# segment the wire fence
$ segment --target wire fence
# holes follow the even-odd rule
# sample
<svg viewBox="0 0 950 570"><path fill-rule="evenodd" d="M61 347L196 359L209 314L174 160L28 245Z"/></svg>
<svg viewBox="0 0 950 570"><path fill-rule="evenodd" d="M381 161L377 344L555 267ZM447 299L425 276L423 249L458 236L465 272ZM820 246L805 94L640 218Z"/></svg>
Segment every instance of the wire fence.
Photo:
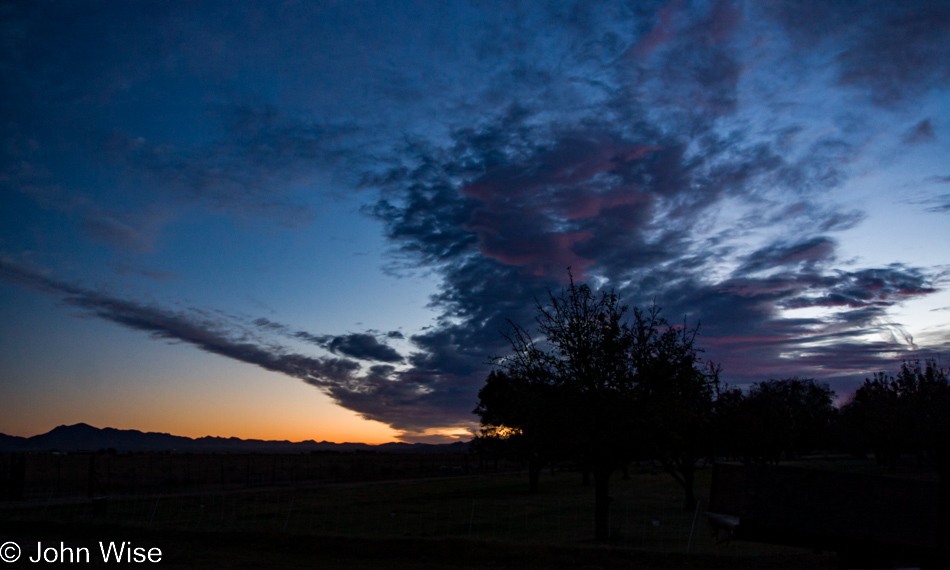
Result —
<svg viewBox="0 0 950 570"><path fill-rule="evenodd" d="M315 488L276 488L234 492L158 494L80 499L50 495L4 505L0 512L0 519L110 524L201 532L261 532L329 536L386 538L409 537L453 537L521 543L558 544L590 543L593 533L593 490L570 487L567 492L550 492L533 495L522 492L523 480L509 477L485 484L483 477L425 482L326 486ZM621 485L610 506L610 545L662 552L685 552L754 556L803 553L800 549L748 543L715 544L700 503L695 511L684 511L682 494L661 484L651 486Z"/></svg>

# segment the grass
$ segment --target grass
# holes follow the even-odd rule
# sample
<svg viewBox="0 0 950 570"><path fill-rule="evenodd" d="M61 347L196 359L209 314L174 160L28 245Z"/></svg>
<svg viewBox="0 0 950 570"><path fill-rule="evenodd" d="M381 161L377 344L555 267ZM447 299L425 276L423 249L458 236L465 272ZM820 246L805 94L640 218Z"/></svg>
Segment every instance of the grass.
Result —
<svg viewBox="0 0 950 570"><path fill-rule="evenodd" d="M714 544L704 516L682 511L683 491L668 475L645 466L625 481L616 473L611 482L611 542L607 545L591 545L593 488L580 485L580 473L543 474L540 493L528 494L526 475L510 474L394 482L291 487L197 494L156 495L112 498L98 514L89 500L76 503L46 501L0 510L0 525L34 529L29 540L62 540L56 536L85 529L117 529L167 541L182 557L183 568L199 559L226 555L238 567L253 567L261 555L282 558L281 566L296 567L296 555L312 562L310 545L323 544L321 567L350 567L379 567L382 559L391 567L456 567L461 560L471 568L530 567L577 567L566 562L602 558L602 566L637 558L637 567L712 568L830 567L831 562L806 550L750 543ZM707 498L711 468L699 471L696 496Z"/></svg>
<svg viewBox="0 0 950 570"><path fill-rule="evenodd" d="M917 458L911 455L905 455L898 457L897 464L891 467L877 463L871 458L859 459L844 455L832 456L810 457L798 460L781 462L781 466L807 468L868 475L902 478L933 482L938 482L939 478L935 469L929 466L919 464Z"/></svg>

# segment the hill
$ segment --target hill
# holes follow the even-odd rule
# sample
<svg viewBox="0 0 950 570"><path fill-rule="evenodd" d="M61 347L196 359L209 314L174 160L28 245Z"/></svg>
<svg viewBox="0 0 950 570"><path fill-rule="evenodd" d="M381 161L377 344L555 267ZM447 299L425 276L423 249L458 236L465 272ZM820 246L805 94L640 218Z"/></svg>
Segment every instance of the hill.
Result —
<svg viewBox="0 0 950 570"><path fill-rule="evenodd" d="M84 423L69 426L61 425L46 433L27 438L0 434L0 452L95 451L112 448L118 452L145 451L151 452L166 451L193 453L219 453L223 452L242 453L254 452L265 453L298 453L316 451L407 453L450 453L467 451L469 442L456 442L448 444L433 444L394 442L377 445L358 443L338 443L308 440L300 442L214 437L191 438L162 433L94 427Z"/></svg>

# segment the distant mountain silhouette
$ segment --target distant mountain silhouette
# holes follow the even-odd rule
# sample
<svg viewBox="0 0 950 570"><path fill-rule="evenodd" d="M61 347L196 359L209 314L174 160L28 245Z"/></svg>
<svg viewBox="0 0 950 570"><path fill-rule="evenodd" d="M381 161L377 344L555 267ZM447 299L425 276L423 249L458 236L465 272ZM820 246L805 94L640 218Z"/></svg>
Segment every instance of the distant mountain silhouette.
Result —
<svg viewBox="0 0 950 570"><path fill-rule="evenodd" d="M84 423L69 426L61 425L44 434L27 438L0 434L0 451L6 452L79 451L95 451L112 448L118 452L139 451L169 451L203 453L220 452L230 452L297 453L315 451L371 451L393 453L444 453L465 452L468 448L468 442L456 442L448 444L403 443L398 442L375 445L359 443L340 443L308 441L298 442L214 437L208 436L195 439L162 433L94 427Z"/></svg>

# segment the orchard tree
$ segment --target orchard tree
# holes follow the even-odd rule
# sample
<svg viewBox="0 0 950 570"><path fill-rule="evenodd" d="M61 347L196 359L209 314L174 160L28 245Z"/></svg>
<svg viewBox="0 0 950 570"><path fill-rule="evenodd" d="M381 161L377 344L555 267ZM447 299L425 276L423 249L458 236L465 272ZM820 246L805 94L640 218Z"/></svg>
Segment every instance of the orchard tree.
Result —
<svg viewBox="0 0 950 570"><path fill-rule="evenodd" d="M595 541L609 539L609 481L612 473L623 466L631 449L643 448L645 440L668 433L674 434L663 441L662 452L671 473L685 474L691 488L691 470L695 462L694 442L705 420L705 401L709 376L697 369L698 360L693 343L696 330L670 327L654 305L647 314L635 309L632 327L625 317L628 309L614 292L597 294L584 284L576 284L569 272L569 286L558 295L549 292L547 304L537 303L536 325L540 338L536 341L527 330L512 322L512 332L507 335L513 354L496 360L497 368L479 395L478 413L484 429L504 432L523 439L543 461L545 453L565 452L589 464L595 484ZM666 420L646 411L648 405L664 405L670 415ZM674 417L684 422L673 431L672 421Z"/></svg>
<svg viewBox="0 0 950 570"><path fill-rule="evenodd" d="M897 386L902 399L901 414L911 432L910 445L937 473L944 484L950 483L950 380L950 374L933 359L925 361L922 366L920 361L904 362L896 379Z"/></svg>
<svg viewBox="0 0 950 570"><path fill-rule="evenodd" d="M792 378L754 383L746 396L737 390L722 391L717 400L717 426L720 452L738 459L747 464L778 463L782 456L790 459L818 448L833 445L832 428L838 413L833 404L834 393L827 384L817 382L813 379Z"/></svg>
<svg viewBox="0 0 950 570"><path fill-rule="evenodd" d="M480 415L482 425L491 428L503 428L530 435L537 451L557 449L583 455L592 467L595 486L595 540L608 539L609 478L612 471L620 467L622 438L631 433L633 381L629 365L630 331L622 319L626 310L614 293L595 294L587 285L577 285L569 272L569 287L557 295L549 292L547 304L537 303L536 325L543 339L537 344L528 331L517 324L511 322L513 331L506 336L512 347L512 355L497 359L498 368L479 394L480 399L475 412ZM504 387L492 388L501 379Z"/></svg>
<svg viewBox="0 0 950 570"><path fill-rule="evenodd" d="M490 373L485 385L479 392L479 402L474 412L480 416L483 427L473 443L476 448L497 456L528 458L529 472L529 492L537 492L540 473L545 464L562 451L568 425L561 419L567 411L560 392L553 382L553 376L546 373L528 373L524 370L519 374L501 368Z"/></svg>
<svg viewBox="0 0 950 570"><path fill-rule="evenodd" d="M950 482L950 373L934 360L927 360L922 365L920 361L903 362L896 378L881 372L866 380L843 411L843 418L858 446L868 446L872 448L878 461L894 469L900 454L910 452L935 469L943 482Z"/></svg>
<svg viewBox="0 0 950 570"><path fill-rule="evenodd" d="M834 393L826 383L819 383L810 378L792 377L753 384L748 395L749 413L756 416L765 436L774 443L774 454L784 453L789 460L823 446L827 446L831 437L831 426L837 411L833 404Z"/></svg>
<svg viewBox="0 0 950 570"><path fill-rule="evenodd" d="M850 443L854 449L862 451L870 448L878 465L886 465L888 469L896 469L898 458L903 451L907 451L911 448L912 434L903 420L906 398L902 398L902 394L893 378L884 372L880 372L867 379L842 410L842 423L846 430Z"/></svg>
<svg viewBox="0 0 950 570"><path fill-rule="evenodd" d="M631 352L631 365L636 387L636 402L640 411L640 437L645 437L653 456L684 490L684 510L692 511L696 505L694 485L697 463L713 454L716 402L719 391L719 367L709 362L704 366L699 357L695 342L699 327L671 326L660 314L660 309L654 305L646 312L634 308L633 322L630 327L634 339Z"/></svg>

